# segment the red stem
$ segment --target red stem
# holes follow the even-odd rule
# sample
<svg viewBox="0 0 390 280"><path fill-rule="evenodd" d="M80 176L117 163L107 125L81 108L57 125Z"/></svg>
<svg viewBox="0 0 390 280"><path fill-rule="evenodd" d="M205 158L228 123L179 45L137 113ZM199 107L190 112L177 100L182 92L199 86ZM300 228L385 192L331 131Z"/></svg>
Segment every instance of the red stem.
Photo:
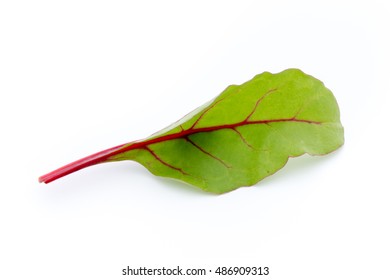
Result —
<svg viewBox="0 0 390 280"><path fill-rule="evenodd" d="M74 172L87 167L104 162L113 154L113 152L121 148L127 144L122 144L124 145L119 145L102 151L83 158L76 161L68 164L45 175L39 177L39 182L49 183L55 180Z"/></svg>

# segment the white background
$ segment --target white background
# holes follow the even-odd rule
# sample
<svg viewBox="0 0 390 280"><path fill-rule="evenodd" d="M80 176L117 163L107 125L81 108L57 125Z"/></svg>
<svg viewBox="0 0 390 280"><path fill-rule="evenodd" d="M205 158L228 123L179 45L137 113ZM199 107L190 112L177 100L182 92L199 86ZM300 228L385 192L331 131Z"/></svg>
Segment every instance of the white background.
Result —
<svg viewBox="0 0 390 280"><path fill-rule="evenodd" d="M0 279L128 279L120 273L127 266L203 268L214 270L219 266L269 266L271 272L267 279L390 279L390 253L389 114L390 10L388 1L76 1L0 1L0 92L1 150L0 227ZM264 71L278 72L291 67L298 68L320 79L334 92L341 110L346 142L340 150L325 157L304 157L293 159L278 173L249 188L243 188L220 196L207 194L195 188L172 180L155 177L136 162L122 162L94 166L47 185L37 183L38 176L79 158L106 148L145 137L171 123L218 94L229 84L239 84ZM211 274L206 277L182 277L182 279L223 279ZM131 279L168 279L163 277L132 277Z"/></svg>

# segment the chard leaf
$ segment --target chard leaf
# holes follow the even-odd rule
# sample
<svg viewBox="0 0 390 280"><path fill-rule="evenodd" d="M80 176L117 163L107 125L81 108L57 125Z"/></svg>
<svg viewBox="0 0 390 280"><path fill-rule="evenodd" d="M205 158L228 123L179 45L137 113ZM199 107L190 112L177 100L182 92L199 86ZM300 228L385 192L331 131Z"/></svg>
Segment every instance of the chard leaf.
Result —
<svg viewBox="0 0 390 280"><path fill-rule="evenodd" d="M198 108L177 122L146 139L132 142L103 151L69 164L41 177L39 181L47 183L80 169L99 163L126 160L133 160L139 162L155 175L174 178L191 184L209 192L218 193L225 193L243 186L251 186L280 169L285 165L289 157L296 157L306 153L313 155L323 155L334 151L344 143L344 135L338 105L331 91L324 86L322 82L296 69L289 69L277 74L265 72L256 76L251 80L241 85L231 85L213 100Z"/></svg>

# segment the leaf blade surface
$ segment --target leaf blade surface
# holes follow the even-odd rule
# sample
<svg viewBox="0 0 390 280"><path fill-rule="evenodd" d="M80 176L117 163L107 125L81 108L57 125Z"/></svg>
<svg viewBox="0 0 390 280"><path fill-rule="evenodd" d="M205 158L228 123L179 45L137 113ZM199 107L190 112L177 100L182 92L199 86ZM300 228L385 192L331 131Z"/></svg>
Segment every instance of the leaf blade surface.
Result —
<svg viewBox="0 0 390 280"><path fill-rule="evenodd" d="M322 82L296 69L289 69L277 74L265 72L256 76L251 80L239 86L235 85L230 86L212 101L200 107L179 121L146 139L130 143L120 148L117 152L105 161L133 160L142 164L155 175L174 178L192 184L212 193L224 193L242 186L249 186L274 173L285 165L289 157L294 157L307 153L313 155L323 155L335 150L344 143L343 128L340 122L340 115L337 103L331 91L324 86Z"/></svg>

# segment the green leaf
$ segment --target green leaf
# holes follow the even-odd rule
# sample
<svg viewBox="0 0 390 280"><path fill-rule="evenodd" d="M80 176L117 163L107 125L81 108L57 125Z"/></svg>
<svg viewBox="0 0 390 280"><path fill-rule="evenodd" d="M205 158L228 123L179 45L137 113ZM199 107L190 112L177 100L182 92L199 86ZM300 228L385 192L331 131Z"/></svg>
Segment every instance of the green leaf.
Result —
<svg viewBox="0 0 390 280"><path fill-rule="evenodd" d="M41 177L39 181L48 182L90 165L103 162L125 160L133 160L142 164L155 175L174 178L189 183L209 192L224 193L245 186L251 186L280 169L285 165L289 157L295 157L307 153L311 155L322 155L332 152L342 145L344 140L338 105L331 91L324 86L322 82L296 69L289 69L277 74L265 72L256 76L251 80L241 85L230 85L216 98L192 112L182 119L148 138L109 149L73 163Z"/></svg>

